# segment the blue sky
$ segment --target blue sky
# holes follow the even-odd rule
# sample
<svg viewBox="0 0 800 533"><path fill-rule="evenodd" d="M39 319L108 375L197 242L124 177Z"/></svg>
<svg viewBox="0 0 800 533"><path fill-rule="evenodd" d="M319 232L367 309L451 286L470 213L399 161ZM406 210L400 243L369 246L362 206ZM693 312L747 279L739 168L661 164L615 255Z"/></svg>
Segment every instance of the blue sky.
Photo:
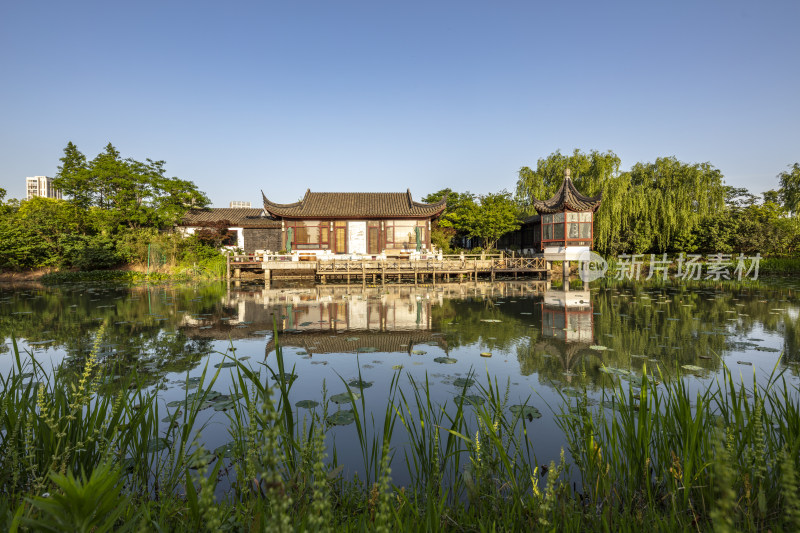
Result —
<svg viewBox="0 0 800 533"><path fill-rule="evenodd" d="M442 188L483 193L515 188L517 171L558 150L612 150L621 157L624 170L636 162L673 155L686 162L709 162L722 170L727 183L760 192L777 186L776 175L800 158L800 1L705 1L679 2L344 1L287 0L280 2L3 2L0 6L0 184L11 197L23 197L25 176L55 174L64 146L71 140L91 159L110 141L127 157L166 159L168 174L193 180L219 208L234 199L259 203L261 188L276 202L294 202L306 191L412 191L416 199Z"/></svg>

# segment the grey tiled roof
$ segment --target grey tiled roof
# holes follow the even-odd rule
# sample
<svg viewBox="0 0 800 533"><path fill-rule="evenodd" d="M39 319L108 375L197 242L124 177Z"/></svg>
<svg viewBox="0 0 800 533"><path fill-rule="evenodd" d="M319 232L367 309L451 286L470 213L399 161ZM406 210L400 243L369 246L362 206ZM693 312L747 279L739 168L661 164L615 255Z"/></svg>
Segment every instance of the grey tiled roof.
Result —
<svg viewBox="0 0 800 533"><path fill-rule="evenodd" d="M259 208L209 208L205 209L194 209L189 211L184 217L181 224L183 226L202 226L223 220L229 220L231 227L243 227L258 228L281 227L280 221L275 220L268 216L262 216L264 212Z"/></svg>
<svg viewBox="0 0 800 533"><path fill-rule="evenodd" d="M533 206L539 214L553 213L562 211L566 208L575 211L595 211L599 208L602 198L602 193L594 197L588 197L580 193L574 185L569 175L568 169L561 186L553 197L545 201L533 199Z"/></svg>
<svg viewBox="0 0 800 533"><path fill-rule="evenodd" d="M302 218L377 218L436 217L446 208L446 197L434 204L414 202L409 189L404 193L329 193L325 192L313 193L308 189L301 201L289 204L280 204L272 202L262 193L265 211L277 217Z"/></svg>

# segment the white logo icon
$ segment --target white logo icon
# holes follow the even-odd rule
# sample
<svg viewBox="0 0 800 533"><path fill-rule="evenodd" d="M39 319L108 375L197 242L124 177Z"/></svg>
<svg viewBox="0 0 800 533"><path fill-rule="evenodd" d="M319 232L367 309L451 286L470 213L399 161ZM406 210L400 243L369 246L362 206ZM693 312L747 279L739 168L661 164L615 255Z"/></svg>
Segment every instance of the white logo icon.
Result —
<svg viewBox="0 0 800 533"><path fill-rule="evenodd" d="M582 281L587 283L604 277L608 269L608 263L603 257L596 253L591 251L583 251L578 258L578 270L580 278Z"/></svg>

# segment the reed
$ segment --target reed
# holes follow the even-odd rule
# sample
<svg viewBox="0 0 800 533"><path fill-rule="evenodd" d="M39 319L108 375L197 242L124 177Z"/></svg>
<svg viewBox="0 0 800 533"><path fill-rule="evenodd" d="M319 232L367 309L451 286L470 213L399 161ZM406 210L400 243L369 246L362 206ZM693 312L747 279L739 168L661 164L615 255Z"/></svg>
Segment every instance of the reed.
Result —
<svg viewBox="0 0 800 533"><path fill-rule="evenodd" d="M131 374L112 388L103 385L114 372L97 361L103 330L76 380L57 368L46 372L31 354L21 354L14 343L15 369L2 379L0 395L0 526L7 530L170 530L457 531L498 530L577 531L642 530L796 531L800 523L797 473L800 466L800 405L797 388L777 368L764 385L736 380L725 366L720 379L694 394L679 371L654 376L645 370L638 390L618 381L599 402L587 392L553 407L568 447L559 458L540 464L531 441L537 422L508 409L508 388L487 373L469 395L466 384L452 402L434 403L430 380L418 382L398 371L392 377L386 408L374 417L363 396L345 382L354 416L352 433L361 453L361 465L339 465L335 442L328 442L329 412L325 390L323 404L301 417L289 401L293 380L278 342L275 357L250 366L233 356L233 406L226 413L231 442L229 458L205 451L198 416L221 372L204 367L197 392L185 396L183 409L169 413L165 430L159 419L165 413L157 395ZM406 470L410 482L400 488L392 483L392 472ZM227 474L232 481L227 492L218 484ZM349 474L359 468L364 478Z"/></svg>

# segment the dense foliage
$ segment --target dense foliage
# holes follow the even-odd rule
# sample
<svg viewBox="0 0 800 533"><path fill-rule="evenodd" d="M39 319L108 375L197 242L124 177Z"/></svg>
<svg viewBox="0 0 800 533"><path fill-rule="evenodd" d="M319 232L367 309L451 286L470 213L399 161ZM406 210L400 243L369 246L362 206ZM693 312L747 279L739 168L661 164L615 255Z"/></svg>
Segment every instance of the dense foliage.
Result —
<svg viewBox="0 0 800 533"><path fill-rule="evenodd" d="M781 190L765 192L763 202L745 189L736 189L725 185L721 172L708 163L688 164L671 157L659 158L653 163L637 163L627 172L620 171L620 159L612 152L582 152L576 149L570 156L558 152L538 161L535 170L525 166L519 170L516 198L522 214L535 214L532 204L533 198L546 199L553 195L562 183L565 169L570 168L575 186L588 197L602 193L603 199L595 221L595 248L605 254L660 252L734 252L751 253L760 252L762 256L794 255L800 248L800 224L797 216L788 216L800 188L800 167L796 163L791 171L780 174Z"/></svg>
<svg viewBox="0 0 800 533"><path fill-rule="evenodd" d="M64 200L37 197L29 200L4 202L5 191L0 189L0 270L19 270L41 268L93 270L110 268L123 264L137 264L157 266L182 262L190 264L206 261L220 254L197 238L186 239L166 232L181 219L190 207L205 207L210 201L191 181L165 177L165 161L122 159L116 148L109 143L103 152L90 161L70 142L65 149L54 184L65 196Z"/></svg>

